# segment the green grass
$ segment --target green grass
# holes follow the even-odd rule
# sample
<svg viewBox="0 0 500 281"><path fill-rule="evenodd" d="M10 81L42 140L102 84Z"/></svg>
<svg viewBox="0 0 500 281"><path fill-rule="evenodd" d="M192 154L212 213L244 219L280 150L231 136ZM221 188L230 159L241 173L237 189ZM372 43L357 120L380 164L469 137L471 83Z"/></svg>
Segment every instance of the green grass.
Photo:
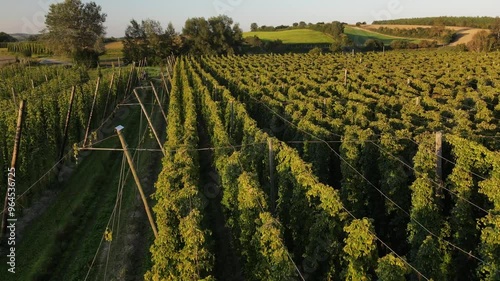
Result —
<svg viewBox="0 0 500 281"><path fill-rule="evenodd" d="M118 60L118 58L123 58L123 42L121 41L116 41L118 42L114 42L106 44L105 49L106 47L106 52L104 55L100 56L100 60L103 61L114 60Z"/></svg>
<svg viewBox="0 0 500 281"><path fill-rule="evenodd" d="M0 48L0 56L6 56L11 54L9 53L7 48Z"/></svg>
<svg viewBox="0 0 500 281"><path fill-rule="evenodd" d="M386 35L370 31L349 26L346 26L344 31L347 36L357 45L364 45L366 41L370 39L374 39L382 41L386 45L390 45L393 41L398 40L404 40L409 41L414 43L418 43L421 41L416 39L408 38L403 38Z"/></svg>
<svg viewBox="0 0 500 281"><path fill-rule="evenodd" d="M314 44L329 43L333 43L333 38L321 32L308 29L293 29L295 30L275 31L270 31L268 32L264 31L252 32L248 32L244 33L244 37L248 37L257 36L262 40L266 41L279 40L286 44Z"/></svg>

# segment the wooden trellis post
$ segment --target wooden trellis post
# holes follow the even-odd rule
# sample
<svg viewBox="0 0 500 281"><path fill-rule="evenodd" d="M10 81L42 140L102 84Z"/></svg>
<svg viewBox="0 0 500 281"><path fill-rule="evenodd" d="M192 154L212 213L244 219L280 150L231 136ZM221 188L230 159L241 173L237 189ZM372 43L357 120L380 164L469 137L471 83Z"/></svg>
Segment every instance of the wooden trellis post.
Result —
<svg viewBox="0 0 500 281"><path fill-rule="evenodd" d="M17 163L18 154L19 154L20 143L22 132L23 117L25 109L25 103L22 99L19 106L17 122L16 129L16 133L13 152L11 163L11 168L15 170ZM7 223L8 209L7 209L9 197L8 196L9 192L6 192L5 197L2 218L2 237L6 233ZM14 177L11 173L9 176L9 183L13 176Z"/></svg>

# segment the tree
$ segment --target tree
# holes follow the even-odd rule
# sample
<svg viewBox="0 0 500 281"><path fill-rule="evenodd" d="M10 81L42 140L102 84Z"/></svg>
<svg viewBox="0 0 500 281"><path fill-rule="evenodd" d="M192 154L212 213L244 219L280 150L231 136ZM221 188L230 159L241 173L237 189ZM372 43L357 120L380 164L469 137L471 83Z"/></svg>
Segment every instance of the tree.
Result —
<svg viewBox="0 0 500 281"><path fill-rule="evenodd" d="M234 54L239 51L239 47L242 45L243 39L243 33L238 24L233 24L233 20L226 16L219 16L215 17L212 17L207 20L204 18L192 18L187 20L184 28L183 29L183 35L188 39L188 44L189 52L196 55L211 55Z"/></svg>
<svg viewBox="0 0 500 281"><path fill-rule="evenodd" d="M353 43L349 38L347 35L343 34L338 37L340 38L336 38L330 47L330 51L334 53L342 52L342 51L345 47L352 46L353 44Z"/></svg>
<svg viewBox="0 0 500 281"><path fill-rule="evenodd" d="M189 52L193 54L199 55L206 54L215 54L211 47L211 33L209 25L205 18L191 18L187 20L183 29L183 35L188 39Z"/></svg>
<svg viewBox="0 0 500 281"><path fill-rule="evenodd" d="M338 53L342 52L343 47L340 41L338 40L335 41L330 45L329 50L334 53Z"/></svg>
<svg viewBox="0 0 500 281"><path fill-rule="evenodd" d="M57 54L70 55L78 62L82 62L81 60L91 59L92 60L98 59L98 55L104 52L103 36L105 35L105 29L104 25L107 15L101 12L101 7L92 2L84 4L79 0L65 0L64 2L51 5L45 21L47 27L44 31L44 37L50 49ZM92 64L98 63L93 60Z"/></svg>
<svg viewBox="0 0 500 281"><path fill-rule="evenodd" d="M303 28L302 29L307 27L307 25L304 21L300 21L299 24L299 28Z"/></svg>
<svg viewBox="0 0 500 281"><path fill-rule="evenodd" d="M493 39L494 44L493 47L494 50L500 50L500 18L498 17L497 17L491 27L491 35Z"/></svg>
<svg viewBox="0 0 500 281"><path fill-rule="evenodd" d="M365 42L365 46L367 50L374 51L378 51L383 49L384 45L385 44L381 41L376 39L369 39Z"/></svg>
<svg viewBox="0 0 500 281"><path fill-rule="evenodd" d="M254 37L249 37L245 38L245 42L250 46L252 47L261 48L263 45L264 44L262 40L257 36L252 36Z"/></svg>
<svg viewBox="0 0 500 281"><path fill-rule="evenodd" d="M125 32L125 36L123 53L125 62L130 63L134 61L138 61L142 59L147 56L147 44L148 46L146 34L142 25L135 20L131 20L130 24L127 28Z"/></svg>
<svg viewBox="0 0 500 281"><path fill-rule="evenodd" d="M314 47L313 49L309 50L309 54L318 55L322 54L323 50L322 49L318 47Z"/></svg>
<svg viewBox="0 0 500 281"><path fill-rule="evenodd" d="M293 27L296 28L299 26L299 23L295 22L294 24L293 22Z"/></svg>
<svg viewBox="0 0 500 281"><path fill-rule="evenodd" d="M497 41L500 41L500 17L497 17L491 28L491 32L494 37L495 37Z"/></svg>
<svg viewBox="0 0 500 281"><path fill-rule="evenodd" d="M136 20L132 20L125 32L124 48L123 50L125 62L129 63L147 58L149 63L155 65L161 64L170 54L180 54L184 43L170 22L166 30L164 30L158 21L148 19L143 21L139 24Z"/></svg>
<svg viewBox="0 0 500 281"><path fill-rule="evenodd" d="M242 45L243 41L243 32L238 24L233 24L233 19L227 16L216 16L208 19L208 23L212 32L211 37L211 44L212 48L218 55L227 54L231 55L236 53L238 48Z"/></svg>
<svg viewBox="0 0 500 281"><path fill-rule="evenodd" d="M252 23L251 26L251 31L253 32L257 31L259 27L257 23Z"/></svg>

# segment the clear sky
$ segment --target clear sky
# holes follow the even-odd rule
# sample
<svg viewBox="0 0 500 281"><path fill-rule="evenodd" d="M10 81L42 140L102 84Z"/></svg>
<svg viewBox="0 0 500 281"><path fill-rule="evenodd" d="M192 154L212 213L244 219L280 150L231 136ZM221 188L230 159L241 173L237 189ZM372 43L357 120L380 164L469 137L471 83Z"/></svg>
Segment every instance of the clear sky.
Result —
<svg viewBox="0 0 500 281"><path fill-rule="evenodd" d="M358 21L371 23L373 20L431 16L500 16L500 0L455 1L445 0L288 0L184 0L180 1L162 0L93 0L102 7L103 11L108 15L106 23L108 36L121 37L131 19L143 20L147 18L160 21L164 27L171 21L179 32L186 19L192 17L208 17L225 14L233 18L246 32L252 22L256 22L260 25L290 25L295 22L303 21L316 23L321 21L328 22L336 20L350 23L354 23ZM0 30L9 33L36 33L44 28L44 17L50 4L61 2L63 0L0 0L5 2L0 10Z"/></svg>

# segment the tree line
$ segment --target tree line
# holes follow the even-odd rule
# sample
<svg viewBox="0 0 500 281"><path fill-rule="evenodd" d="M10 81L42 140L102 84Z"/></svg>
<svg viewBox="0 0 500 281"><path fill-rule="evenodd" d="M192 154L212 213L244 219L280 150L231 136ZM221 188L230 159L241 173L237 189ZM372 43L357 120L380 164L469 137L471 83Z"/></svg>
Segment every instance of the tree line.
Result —
<svg viewBox="0 0 500 281"><path fill-rule="evenodd" d="M237 54L241 52L241 47L243 43L243 32L237 23L235 24L231 18L223 15L206 19L202 17L196 18L191 18L186 21L181 33L177 32L171 23L164 31L160 23L154 20L144 20L140 23L133 19L125 31L124 48L124 60L129 63L134 61L138 61L147 57L150 62L158 64L171 54L178 55L186 54L199 55L216 55Z"/></svg>
<svg viewBox="0 0 500 281"><path fill-rule="evenodd" d="M458 26L469 27L487 29L491 28L491 27L498 18L490 17L456 17L444 16L442 17L434 17L414 18L387 20L374 21L373 24L383 24L406 25L435 25Z"/></svg>
<svg viewBox="0 0 500 281"><path fill-rule="evenodd" d="M454 40L457 36L456 32L450 29L446 29L445 25L435 25L430 28L426 28L420 27L408 29L403 28L399 28L379 27L376 31L379 33L385 34L393 36L414 38L431 39L439 40L444 44L448 44Z"/></svg>

